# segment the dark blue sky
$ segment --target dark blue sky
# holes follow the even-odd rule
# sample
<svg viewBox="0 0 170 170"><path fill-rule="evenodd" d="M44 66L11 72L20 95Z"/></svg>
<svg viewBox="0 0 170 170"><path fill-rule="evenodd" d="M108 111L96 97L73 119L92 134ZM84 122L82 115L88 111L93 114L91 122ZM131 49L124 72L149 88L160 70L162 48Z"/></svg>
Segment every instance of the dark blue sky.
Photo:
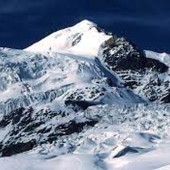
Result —
<svg viewBox="0 0 170 170"><path fill-rule="evenodd" d="M0 46L4 46L16 48L24 48L57 30L74 24L84 19L92 20L105 29L119 35L125 36L134 42L140 47L144 49L149 49L161 52L165 51L170 53L170 0L0 0Z"/></svg>

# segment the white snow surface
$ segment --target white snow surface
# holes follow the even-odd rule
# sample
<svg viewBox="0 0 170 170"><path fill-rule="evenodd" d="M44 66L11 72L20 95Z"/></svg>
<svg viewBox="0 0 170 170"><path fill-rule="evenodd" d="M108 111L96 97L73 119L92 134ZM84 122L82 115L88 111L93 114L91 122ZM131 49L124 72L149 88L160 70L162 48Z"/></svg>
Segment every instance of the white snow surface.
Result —
<svg viewBox="0 0 170 170"><path fill-rule="evenodd" d="M143 106L143 104L135 109L131 106L135 104L144 103L142 99L131 91L123 87L118 76L104 67L96 57L100 46L104 41L109 39L110 35L98 30L97 25L89 21L85 20L73 26L56 32L23 50L16 50L5 48L0 48L0 115L9 113L12 110L24 106L33 106L37 109L47 105L53 110L57 110L59 107L58 101L62 102L69 96L77 92L84 93L83 98L88 101L93 101L108 105L90 107L84 114L93 117L101 117L100 121L96 126L86 130L79 134L75 134L67 137L63 143L64 147L61 148L55 144L44 145L31 151L13 156L0 158L0 170L98 170L170 170L170 112L169 105L159 107L155 105L148 107ZM156 59L170 66L170 56L165 53L160 54L150 51L145 51L147 57ZM93 89L101 91L105 87L104 93L93 96L91 93ZM0 135L0 139L5 137L9 129L5 129ZM75 149L71 152L69 151L70 143L74 143ZM114 86L110 87L107 82L107 78L111 79ZM130 104L126 109L121 106L125 104Z"/></svg>
<svg viewBox="0 0 170 170"><path fill-rule="evenodd" d="M113 169L114 170L169 170L170 164L170 151L169 153L170 147L165 145L163 146L162 146L158 149L151 152L142 155L128 156L122 158L112 159L114 160L103 161L99 158L93 155L89 154L72 154L64 155L50 159L46 159L37 155L27 155L23 154L16 156L15 156L8 158L0 158L1 169L4 170L59 170L109 170Z"/></svg>
<svg viewBox="0 0 170 170"><path fill-rule="evenodd" d="M25 49L26 51L39 52L44 53L57 52L61 52L79 55L88 56L97 56L98 52L100 46L103 42L111 37L110 35L106 35L103 31L101 32L97 29L97 25L87 20L83 20L83 21L79 23L72 27L67 28L53 33L52 34L36 43ZM73 41L77 41L77 44L73 45Z"/></svg>
<svg viewBox="0 0 170 170"><path fill-rule="evenodd" d="M148 58L152 58L158 60L163 63L170 67L170 55L166 53L159 53L148 50L146 50L145 53Z"/></svg>

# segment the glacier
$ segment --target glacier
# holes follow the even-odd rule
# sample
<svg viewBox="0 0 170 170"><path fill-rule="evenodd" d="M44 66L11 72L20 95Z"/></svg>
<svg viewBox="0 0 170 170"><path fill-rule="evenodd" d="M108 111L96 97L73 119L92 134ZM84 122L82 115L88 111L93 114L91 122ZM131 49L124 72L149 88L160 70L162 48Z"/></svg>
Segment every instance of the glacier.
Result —
<svg viewBox="0 0 170 170"><path fill-rule="evenodd" d="M114 169L123 170L128 170L132 169L141 170L145 169L147 170L170 169L170 163L169 155L170 143L170 55L165 53L161 54L147 50L144 51L138 48L137 45L123 37L119 37L111 33L107 32L96 24L88 20L84 20L73 26L55 32L36 43L24 49L20 49L0 48L0 156L1 170L25 170L29 169L36 170L62 170L66 169L81 170L110 170Z"/></svg>

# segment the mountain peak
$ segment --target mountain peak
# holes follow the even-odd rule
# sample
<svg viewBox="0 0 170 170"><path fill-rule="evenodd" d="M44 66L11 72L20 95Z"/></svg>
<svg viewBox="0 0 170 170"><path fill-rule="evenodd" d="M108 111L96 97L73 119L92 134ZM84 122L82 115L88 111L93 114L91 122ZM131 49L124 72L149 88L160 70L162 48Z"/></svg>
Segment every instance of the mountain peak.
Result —
<svg viewBox="0 0 170 170"><path fill-rule="evenodd" d="M57 31L48 36L36 43L25 49L27 51L44 53L45 52L49 53L50 52L54 52L67 53L85 56L96 56L98 53L99 48L101 44L110 38L111 36L106 34L105 32L98 29L97 24L94 23L88 20L84 20L71 27L66 28L62 30Z"/></svg>
<svg viewBox="0 0 170 170"><path fill-rule="evenodd" d="M93 22L89 20L86 19L81 21L74 26L79 27L84 27L82 28L87 27L95 27L98 25Z"/></svg>

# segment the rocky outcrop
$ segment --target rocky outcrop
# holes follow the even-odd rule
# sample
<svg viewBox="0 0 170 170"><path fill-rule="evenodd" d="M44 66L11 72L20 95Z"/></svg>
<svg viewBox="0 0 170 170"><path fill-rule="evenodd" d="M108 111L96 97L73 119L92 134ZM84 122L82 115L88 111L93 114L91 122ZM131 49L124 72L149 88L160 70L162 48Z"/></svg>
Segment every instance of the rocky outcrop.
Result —
<svg viewBox="0 0 170 170"><path fill-rule="evenodd" d="M99 52L100 58L105 65L111 70L115 71L124 81L125 86L131 89L136 93L140 95L145 99L151 101L160 101L168 103L170 100L168 100L168 96L170 88L169 81L166 77L167 77L169 73L168 71L169 67L163 63L155 59L151 58L147 58L144 52L137 47L136 45L124 38L116 37L118 36L113 36L113 37L106 41L101 47Z"/></svg>
<svg viewBox="0 0 170 170"><path fill-rule="evenodd" d="M93 119L94 120L83 117L82 119L82 115L79 115L78 109L77 112L73 111L69 106L70 112L61 110L57 112L52 111L47 109L47 110L43 109L38 111L34 111L32 107L29 108L20 108L11 112L7 115L2 118L0 122L0 133L6 129L6 133L0 142L0 152L1 156L11 156L11 155L27 151L32 149L37 146L48 143L57 142L58 138L76 133L80 133L84 129L93 126L97 123L97 120ZM73 114L77 115L73 118ZM78 121L76 120L81 119Z"/></svg>

